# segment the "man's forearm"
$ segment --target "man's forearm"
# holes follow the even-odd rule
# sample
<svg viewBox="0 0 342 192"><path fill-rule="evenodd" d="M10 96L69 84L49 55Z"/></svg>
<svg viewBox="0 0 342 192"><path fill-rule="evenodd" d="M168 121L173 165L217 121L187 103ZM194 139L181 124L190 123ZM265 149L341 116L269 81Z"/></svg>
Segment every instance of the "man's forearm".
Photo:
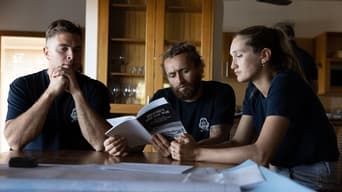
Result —
<svg viewBox="0 0 342 192"><path fill-rule="evenodd" d="M45 91L40 98L26 111L20 115L16 118L12 120L7 121L5 126L4 133L9 145L12 150L20 150L40 133L46 120L47 115L50 107L54 99L52 95Z"/></svg>
<svg viewBox="0 0 342 192"><path fill-rule="evenodd" d="M103 143L105 139L105 131L109 129L111 127L109 123L106 122L104 118L101 117L93 110L85 99L81 92L74 94L73 97L75 102L78 120L81 130L82 133L85 138L96 151L103 151L104 149Z"/></svg>

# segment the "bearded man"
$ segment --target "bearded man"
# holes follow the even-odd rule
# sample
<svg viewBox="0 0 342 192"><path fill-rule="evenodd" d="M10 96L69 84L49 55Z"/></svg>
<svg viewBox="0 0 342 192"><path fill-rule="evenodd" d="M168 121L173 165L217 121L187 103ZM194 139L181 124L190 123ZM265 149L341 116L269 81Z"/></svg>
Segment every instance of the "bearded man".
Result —
<svg viewBox="0 0 342 192"><path fill-rule="evenodd" d="M177 113L187 132L193 136L199 145L204 145L208 146L228 141L230 130L233 124L235 108L235 95L232 87L227 84L214 81L203 81L204 64L195 46L187 42L181 42L174 45L163 54L163 58L162 67L165 75L171 87L158 90L153 96L151 101L164 97L172 106ZM114 156L121 156L127 154L127 152L137 150L128 149L126 138L119 135L107 138L104 143L105 151ZM163 135L157 133L152 135L152 142L153 148L163 156L170 156L171 152L169 148L171 141L166 139Z"/></svg>
<svg viewBox="0 0 342 192"><path fill-rule="evenodd" d="M233 124L235 108L235 93L230 85L214 81L203 81L204 64L195 46L187 42L181 42L174 45L163 54L163 59L162 66L165 76L169 83L170 87L158 90L154 95L152 99L153 100L163 97L169 102L177 113L188 134L191 134L197 142L198 145L212 145L228 141L230 130ZM153 148L165 156L171 155L169 149L170 143L162 134L153 134L152 139Z"/></svg>

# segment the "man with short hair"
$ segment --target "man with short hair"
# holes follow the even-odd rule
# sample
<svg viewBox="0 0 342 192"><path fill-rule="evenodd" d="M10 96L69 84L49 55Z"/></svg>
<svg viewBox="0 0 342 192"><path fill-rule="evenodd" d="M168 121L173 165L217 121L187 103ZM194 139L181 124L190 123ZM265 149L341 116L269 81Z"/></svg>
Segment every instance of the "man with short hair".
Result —
<svg viewBox="0 0 342 192"><path fill-rule="evenodd" d="M9 92L8 103L8 109L4 133L11 150L57 150L61 149L92 150L101 151L104 149L103 144L105 137L104 133L111 126L104 120L109 114L109 94L107 89L103 84L80 73L81 63L82 39L82 32L80 27L67 20L58 20L51 23L46 32L46 45L43 49L44 54L48 62L48 68L39 72L18 78L11 83Z"/></svg>

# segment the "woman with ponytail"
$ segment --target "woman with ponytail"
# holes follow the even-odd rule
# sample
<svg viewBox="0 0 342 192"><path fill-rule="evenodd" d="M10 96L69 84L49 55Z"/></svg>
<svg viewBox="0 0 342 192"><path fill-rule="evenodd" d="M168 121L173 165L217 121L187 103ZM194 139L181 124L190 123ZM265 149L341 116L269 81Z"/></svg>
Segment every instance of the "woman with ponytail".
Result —
<svg viewBox="0 0 342 192"><path fill-rule="evenodd" d="M231 44L230 53L233 59L231 65L238 82L248 83L242 108L242 115L236 132L231 140L218 146L212 147L197 146L192 137L188 135L184 135L171 143L170 150L173 158L179 160L185 160L206 161L238 164L248 159L270 168L304 185L316 190L336 189L335 183L337 179L335 173L336 165L339 155L335 132L327 117L321 102L305 79L298 63L289 45L285 34L276 29L263 26L254 26L242 30L236 34Z"/></svg>

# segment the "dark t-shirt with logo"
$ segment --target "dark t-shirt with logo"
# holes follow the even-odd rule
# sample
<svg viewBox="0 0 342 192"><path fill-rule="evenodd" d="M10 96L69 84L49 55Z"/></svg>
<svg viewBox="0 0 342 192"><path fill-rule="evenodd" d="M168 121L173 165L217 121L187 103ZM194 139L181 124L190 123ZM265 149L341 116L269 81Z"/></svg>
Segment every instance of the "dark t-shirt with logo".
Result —
<svg viewBox="0 0 342 192"><path fill-rule="evenodd" d="M65 92L56 97L56 98L50 107L42 132L32 141L25 146L23 150L53 150L66 149L85 150L92 149L91 145L86 141L81 132L77 118L77 114L74 101L70 93ZM39 72L18 78L11 83L8 99L8 110L6 120L14 119L27 110L38 100L47 88L50 81L46 70L44 70ZM105 118L109 116L109 96L108 89L101 83L86 76L76 72L76 77L83 94L86 100L89 104L101 117Z"/></svg>
<svg viewBox="0 0 342 192"><path fill-rule="evenodd" d="M321 161L334 161L338 160L339 154L335 132L327 117L323 106L318 97L313 91L309 84L304 81L297 73L289 71L283 71L277 73L273 78L268 93L267 98L263 96L252 83L248 84L243 104L243 115L253 116L254 131L258 137L263 128L263 124L268 116L281 116L287 118L289 122L289 126L286 134L277 148L273 158L270 162L272 165L284 167L291 167L304 164L309 164Z"/></svg>
<svg viewBox="0 0 342 192"><path fill-rule="evenodd" d="M170 103L177 113L187 132L192 135L195 139L197 141L204 139L209 138L210 128L211 126L221 124L233 124L235 108L235 95L233 90L230 85L214 81L202 81L203 89L203 93L200 98L196 101L192 102L185 102L175 96L171 88L165 88L157 91L154 95L152 99L153 100L163 97Z"/></svg>

